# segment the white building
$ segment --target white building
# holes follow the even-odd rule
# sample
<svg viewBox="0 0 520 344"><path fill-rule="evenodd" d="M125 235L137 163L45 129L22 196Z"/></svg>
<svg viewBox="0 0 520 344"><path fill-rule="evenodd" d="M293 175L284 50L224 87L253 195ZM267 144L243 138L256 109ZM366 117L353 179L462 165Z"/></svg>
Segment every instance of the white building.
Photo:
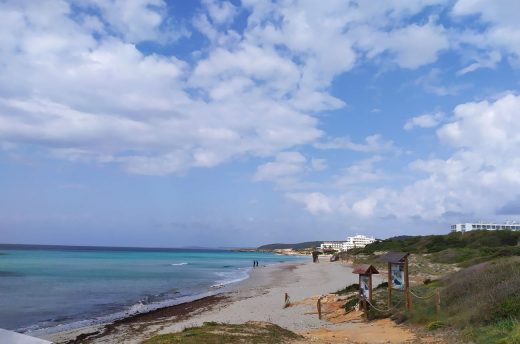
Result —
<svg viewBox="0 0 520 344"><path fill-rule="evenodd" d="M331 249L339 251L347 251L353 248L360 248L364 247L368 244L375 242L375 238L371 237L367 237L363 235L357 235L352 237L348 237L346 241L327 241L322 243L320 247L322 250L327 249Z"/></svg>
<svg viewBox="0 0 520 344"><path fill-rule="evenodd" d="M463 232L475 230L520 230L520 223L514 222L509 222L503 223L501 224L488 222L470 223L465 223L455 224L451 226L451 230L458 232Z"/></svg>
<svg viewBox="0 0 520 344"><path fill-rule="evenodd" d="M339 251L342 251L343 249L343 244L347 242L345 241L324 241L320 246L320 247L322 250L327 249L331 249Z"/></svg>
<svg viewBox="0 0 520 344"><path fill-rule="evenodd" d="M363 235L356 235L356 236L346 238L348 239L343 245L343 251L348 251L349 249L358 248L362 248L369 244L375 242L375 238L373 237L367 237Z"/></svg>

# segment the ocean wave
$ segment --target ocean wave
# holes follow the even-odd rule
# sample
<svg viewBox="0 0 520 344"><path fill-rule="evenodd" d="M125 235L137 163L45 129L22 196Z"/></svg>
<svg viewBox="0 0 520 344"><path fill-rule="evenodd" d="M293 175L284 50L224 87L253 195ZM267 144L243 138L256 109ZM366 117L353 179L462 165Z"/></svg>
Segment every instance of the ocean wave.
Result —
<svg viewBox="0 0 520 344"><path fill-rule="evenodd" d="M227 285L240 282L248 278L251 268L241 268L234 271L228 272L229 271L223 272L216 272L214 273L222 279L217 280L215 284L211 285L212 288L221 288Z"/></svg>
<svg viewBox="0 0 520 344"><path fill-rule="evenodd" d="M175 263L169 264L172 266L179 266L188 265L188 263L186 262L183 262L179 263Z"/></svg>

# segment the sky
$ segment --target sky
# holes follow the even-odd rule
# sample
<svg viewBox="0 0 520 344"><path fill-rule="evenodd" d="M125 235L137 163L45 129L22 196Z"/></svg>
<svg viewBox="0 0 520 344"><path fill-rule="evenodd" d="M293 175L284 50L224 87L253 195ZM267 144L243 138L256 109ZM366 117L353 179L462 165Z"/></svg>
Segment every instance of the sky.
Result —
<svg viewBox="0 0 520 344"><path fill-rule="evenodd" d="M16 243L170 247L193 246L230 247L313 240L340 240L357 233L385 238L397 235L447 234L452 223L479 221L519 220L520 198L520 2L515 0L326 0L167 1L163 0L55 0L39 1L9 0L0 2L0 243Z"/></svg>

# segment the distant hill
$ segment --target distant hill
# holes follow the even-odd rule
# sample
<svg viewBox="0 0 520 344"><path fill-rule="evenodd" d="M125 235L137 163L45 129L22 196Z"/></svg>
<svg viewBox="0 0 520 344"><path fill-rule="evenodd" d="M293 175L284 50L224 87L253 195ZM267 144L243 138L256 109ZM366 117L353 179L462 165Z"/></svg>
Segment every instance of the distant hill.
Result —
<svg viewBox="0 0 520 344"><path fill-rule="evenodd" d="M324 241L312 241L310 242L306 242L290 244L281 243L277 243L273 244L263 245L257 248L259 250L265 250L286 249L293 249L297 250L299 249L314 248L321 245Z"/></svg>
<svg viewBox="0 0 520 344"><path fill-rule="evenodd" d="M401 236L397 236L386 239L387 240L404 240L408 239L413 238L413 236L407 235L399 235Z"/></svg>
<svg viewBox="0 0 520 344"><path fill-rule="evenodd" d="M363 251L366 253L371 253L375 251L402 250L417 253L431 253L440 251L451 248L487 248L509 246L517 246L520 238L520 231L497 230L493 231L477 230L463 233L459 232L454 232L444 235L414 236L400 236L387 239L367 245Z"/></svg>

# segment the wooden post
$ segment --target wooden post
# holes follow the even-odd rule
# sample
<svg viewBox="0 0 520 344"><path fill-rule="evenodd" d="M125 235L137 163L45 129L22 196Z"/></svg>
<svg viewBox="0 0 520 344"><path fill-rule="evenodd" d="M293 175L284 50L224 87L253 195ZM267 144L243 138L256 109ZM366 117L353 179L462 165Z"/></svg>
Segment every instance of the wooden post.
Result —
<svg viewBox="0 0 520 344"><path fill-rule="evenodd" d="M368 304L366 299L365 299L362 301L364 313L366 320L368 320Z"/></svg>
<svg viewBox="0 0 520 344"><path fill-rule="evenodd" d="M285 293L285 297L284 308L286 308L290 306L290 299L288 293Z"/></svg>
<svg viewBox="0 0 520 344"><path fill-rule="evenodd" d="M371 304L372 302L372 275L370 272L369 277L369 300Z"/></svg>
<svg viewBox="0 0 520 344"><path fill-rule="evenodd" d="M391 264L392 263L388 262L388 308L391 308L392 304L392 281L391 268Z"/></svg>
<svg viewBox="0 0 520 344"><path fill-rule="evenodd" d="M359 297L360 297L364 296L362 295L361 282L361 274L359 274L358 277L358 284L359 288L358 289L358 293Z"/></svg>
<svg viewBox="0 0 520 344"><path fill-rule="evenodd" d="M408 257L406 257L404 261L404 268L405 288L406 306L409 312L412 310L412 301L410 292L408 264Z"/></svg>
<svg viewBox="0 0 520 344"><path fill-rule="evenodd" d="M441 309L441 302L440 293L440 289L437 289L436 294L436 309L437 313L440 313Z"/></svg>
<svg viewBox="0 0 520 344"><path fill-rule="evenodd" d="M321 304L321 296L318 298L317 305L318 316L320 320L322 319Z"/></svg>

